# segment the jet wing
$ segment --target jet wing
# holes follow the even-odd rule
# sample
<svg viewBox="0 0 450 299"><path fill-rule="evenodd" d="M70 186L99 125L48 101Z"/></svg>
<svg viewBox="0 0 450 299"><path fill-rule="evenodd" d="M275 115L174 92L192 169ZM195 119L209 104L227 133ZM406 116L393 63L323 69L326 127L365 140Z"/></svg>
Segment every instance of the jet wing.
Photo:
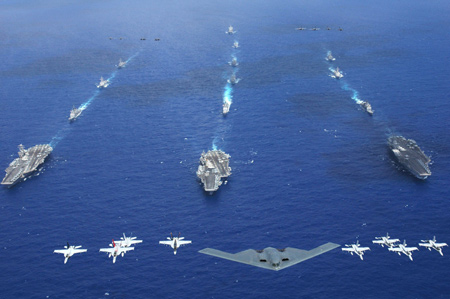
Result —
<svg viewBox="0 0 450 299"><path fill-rule="evenodd" d="M115 248L102 248L98 251L102 252L113 253L115 250Z"/></svg>
<svg viewBox="0 0 450 299"><path fill-rule="evenodd" d="M193 242L191 241L187 241L181 240L179 241L178 242L179 247L180 246L188 244L191 244Z"/></svg>
<svg viewBox="0 0 450 299"><path fill-rule="evenodd" d="M283 254L283 258L287 258L290 260L282 262L280 266L280 270L294 265L315 257L338 247L340 247L340 245L333 243L329 242L329 243L324 244L313 249L308 251L289 247L284 250Z"/></svg>
<svg viewBox="0 0 450 299"><path fill-rule="evenodd" d="M388 248L389 251L400 252L402 252L402 249L398 247L394 247L392 248Z"/></svg>
<svg viewBox="0 0 450 299"><path fill-rule="evenodd" d="M119 249L122 251L120 252L125 252L129 251L134 250L134 247L123 247Z"/></svg>
<svg viewBox="0 0 450 299"><path fill-rule="evenodd" d="M372 242L375 244L384 244L384 241L382 240L373 240Z"/></svg>
<svg viewBox="0 0 450 299"><path fill-rule="evenodd" d="M162 244L172 246L173 242L174 241L159 241L159 244Z"/></svg>
<svg viewBox="0 0 450 299"><path fill-rule="evenodd" d="M416 247L408 247L404 249L406 250L404 251L409 252L411 252L414 251L419 249Z"/></svg>
<svg viewBox="0 0 450 299"><path fill-rule="evenodd" d="M199 251L201 253L225 259L262 268L277 271L294 265L336 248L340 246L340 245L332 243L327 243L308 251L289 247L280 253L283 258L283 260L287 259L286 261L282 261L279 268L274 268L269 264L265 262L260 262L260 255L257 251L253 249L249 249L244 251L233 254L210 248L206 248Z"/></svg>
<svg viewBox="0 0 450 299"><path fill-rule="evenodd" d="M428 248L433 246L429 243L419 243L419 246L427 247Z"/></svg>
<svg viewBox="0 0 450 299"><path fill-rule="evenodd" d="M342 251L353 252L355 251L353 248L349 247L345 248L342 248Z"/></svg>
<svg viewBox="0 0 450 299"><path fill-rule="evenodd" d="M371 249L368 247L359 247L358 250L361 251L366 251Z"/></svg>
<svg viewBox="0 0 450 299"><path fill-rule="evenodd" d="M60 250L54 250L54 253L58 253L65 254L69 251L66 249L62 249Z"/></svg>
<svg viewBox="0 0 450 299"><path fill-rule="evenodd" d="M87 252L87 249L74 249L72 250L73 254Z"/></svg>

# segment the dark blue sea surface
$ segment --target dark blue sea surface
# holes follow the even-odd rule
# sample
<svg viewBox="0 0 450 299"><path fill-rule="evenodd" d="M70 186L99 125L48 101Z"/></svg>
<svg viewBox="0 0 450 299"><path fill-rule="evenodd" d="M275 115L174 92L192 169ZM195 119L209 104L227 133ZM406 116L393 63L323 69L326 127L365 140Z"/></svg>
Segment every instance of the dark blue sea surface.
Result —
<svg viewBox="0 0 450 299"><path fill-rule="evenodd" d="M414 262L372 244L371 240L387 233L412 245L436 235L438 241L450 243L449 189L450 149L449 119L450 11L449 1L205 1L3 1L0 5L0 170L17 157L17 146L49 143L55 148L39 172L13 188L0 188L0 298L415 298L449 298L450 249L444 247L444 256L423 249L413 254ZM346 244L357 242L372 248L363 261L337 249L277 273L201 254L196 251L209 247L233 253L248 249L296 247L308 250L327 242ZM398 167L388 150L387 137L396 133L415 140L432 160L432 176L423 182ZM195 175L201 153L216 147L231 155L232 174L214 195L206 193ZM115 263L97 251L125 232L145 241ZM171 233L180 233L193 244L182 247L175 257L171 249L157 244ZM67 264L52 250L62 248L68 242L88 249L87 253L75 255ZM234 71L241 82L231 87L226 82L234 70L228 64L234 55L240 64ZM222 116L222 101L226 92L233 97L229 115ZM72 125L67 120L72 106L86 108ZM357 100L369 100L375 112L372 118L359 107ZM339 81L330 77L330 68L339 67L345 76ZM98 91L99 77L110 78L111 86ZM129 60L125 68L116 70L118 59ZM330 63L323 58L331 50L337 61ZM319 27L320 31L298 31L295 27ZM230 24L237 32L233 35L224 34ZM232 49L233 41L238 41L241 47Z"/></svg>

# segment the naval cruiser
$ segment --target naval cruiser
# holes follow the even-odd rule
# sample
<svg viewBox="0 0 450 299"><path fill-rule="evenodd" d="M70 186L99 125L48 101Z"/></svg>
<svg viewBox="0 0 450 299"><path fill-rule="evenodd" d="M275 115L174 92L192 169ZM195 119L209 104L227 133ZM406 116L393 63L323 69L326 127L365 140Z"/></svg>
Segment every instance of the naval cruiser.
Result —
<svg viewBox="0 0 450 299"><path fill-rule="evenodd" d="M361 106L368 114L372 116L373 115L374 111L371 106L369 102L365 101L360 101L359 103Z"/></svg>
<svg viewBox="0 0 450 299"><path fill-rule="evenodd" d="M328 51L327 56L325 59L328 61L335 61L335 59L332 55L332 52L330 51Z"/></svg>
<svg viewBox="0 0 450 299"><path fill-rule="evenodd" d="M337 79L340 79L344 77L344 75L340 72L338 67L334 70L333 71L333 75L330 76Z"/></svg>
<svg viewBox="0 0 450 299"><path fill-rule="evenodd" d="M104 80L102 76L100 79L100 83L97 86L97 88L105 88L109 85L109 81L108 80Z"/></svg>
<svg viewBox="0 0 450 299"><path fill-rule="evenodd" d="M231 169L229 166L229 160L231 156L220 150L207 151L207 153L203 152L200 158L200 164L197 171L197 175L200 179L204 186L204 190L211 193L218 190L222 183L221 177L228 177L231 173Z"/></svg>
<svg viewBox="0 0 450 299"><path fill-rule="evenodd" d="M236 58L234 56L231 62L228 63L233 67L235 67L239 65Z"/></svg>
<svg viewBox="0 0 450 299"><path fill-rule="evenodd" d="M73 107L71 111L70 112L69 122L73 122L77 117L81 114L83 110L78 108Z"/></svg>
<svg viewBox="0 0 450 299"><path fill-rule="evenodd" d="M392 151L400 164L408 170L416 177L420 179L425 179L432 174L428 165L431 161L429 157L425 155L423 151L419 147L415 141L411 139L407 139L402 136L391 136L388 140L389 147Z"/></svg>
<svg viewBox="0 0 450 299"><path fill-rule="evenodd" d="M225 115L229 112L231 104L230 102L226 101L225 101L223 105L223 114Z"/></svg>
<svg viewBox="0 0 450 299"><path fill-rule="evenodd" d="M44 161L47 156L52 152L53 148L48 144L36 145L26 150L23 145L20 144L18 153L19 157L12 161L6 170L6 174L1 183L3 185L10 187L19 182L27 176L36 170Z"/></svg>
<svg viewBox="0 0 450 299"><path fill-rule="evenodd" d="M241 79L236 78L235 74L232 74L230 78L230 79L227 80L227 82L233 85L238 83L240 80Z"/></svg>
<svg viewBox="0 0 450 299"><path fill-rule="evenodd" d="M125 62L120 59L118 64L117 67L118 68L120 69L121 68L125 67L127 63L125 60Z"/></svg>

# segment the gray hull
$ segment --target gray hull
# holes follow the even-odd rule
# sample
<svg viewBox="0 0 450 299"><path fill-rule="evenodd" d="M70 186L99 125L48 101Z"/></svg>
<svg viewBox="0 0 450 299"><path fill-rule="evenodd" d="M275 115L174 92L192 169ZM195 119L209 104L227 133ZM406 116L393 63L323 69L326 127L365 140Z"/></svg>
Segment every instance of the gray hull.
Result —
<svg viewBox="0 0 450 299"><path fill-rule="evenodd" d="M22 180L36 170L44 161L47 156L52 152L53 148L47 144L37 145L26 150L25 151L22 147L19 153L19 158L16 158L5 170L6 174L1 184L11 187Z"/></svg>
<svg viewBox="0 0 450 299"><path fill-rule="evenodd" d="M201 181L204 185L204 190L210 192L217 191L222 184L221 178L231 176L231 169L229 166L229 160L230 156L222 151L218 150L203 152L200 159L200 164L197 171L197 175Z"/></svg>
<svg viewBox="0 0 450 299"><path fill-rule="evenodd" d="M428 165L431 161L429 157L425 155L423 151L419 147L414 140L405 138L401 136L391 136L388 140L389 146L399 163L415 176L420 179L425 179L432 174Z"/></svg>

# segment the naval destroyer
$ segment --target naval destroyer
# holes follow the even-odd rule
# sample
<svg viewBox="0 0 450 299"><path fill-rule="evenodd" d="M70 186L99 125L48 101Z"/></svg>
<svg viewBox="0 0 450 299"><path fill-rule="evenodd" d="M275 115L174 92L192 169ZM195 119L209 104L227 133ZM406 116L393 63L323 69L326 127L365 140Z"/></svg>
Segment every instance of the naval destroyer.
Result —
<svg viewBox="0 0 450 299"><path fill-rule="evenodd" d="M231 103L227 101L226 100L223 104L223 115L229 114L228 113L230 109Z"/></svg>
<svg viewBox="0 0 450 299"><path fill-rule="evenodd" d="M231 156L220 150L212 150L214 151L203 152L200 158L200 164L197 171L197 175L200 179L204 186L204 190L211 193L218 190L222 183L221 177L228 177L231 173L231 169L229 166L229 160Z"/></svg>
<svg viewBox="0 0 450 299"><path fill-rule="evenodd" d="M401 165L405 167L408 170L415 176L420 179L425 179L432 174L428 165L431 161L429 157L425 155L423 151L419 147L415 141L411 139L407 139L402 136L392 136L388 138L388 143L390 148Z"/></svg>
<svg viewBox="0 0 450 299"><path fill-rule="evenodd" d="M70 110L69 122L71 122L75 120L76 120L77 117L81 114L83 110L78 108L73 107L71 111Z"/></svg>
<svg viewBox="0 0 450 299"><path fill-rule="evenodd" d="M36 170L44 161L47 156L52 152L53 148L48 144L36 145L26 150L23 145L20 144L18 153L19 157L12 161L6 170L6 175L0 184L10 187L19 182L27 176Z"/></svg>
<svg viewBox="0 0 450 299"><path fill-rule="evenodd" d="M373 111L372 107L369 102L365 101L360 101L359 103L364 110L370 115L372 116L374 112L374 109Z"/></svg>

